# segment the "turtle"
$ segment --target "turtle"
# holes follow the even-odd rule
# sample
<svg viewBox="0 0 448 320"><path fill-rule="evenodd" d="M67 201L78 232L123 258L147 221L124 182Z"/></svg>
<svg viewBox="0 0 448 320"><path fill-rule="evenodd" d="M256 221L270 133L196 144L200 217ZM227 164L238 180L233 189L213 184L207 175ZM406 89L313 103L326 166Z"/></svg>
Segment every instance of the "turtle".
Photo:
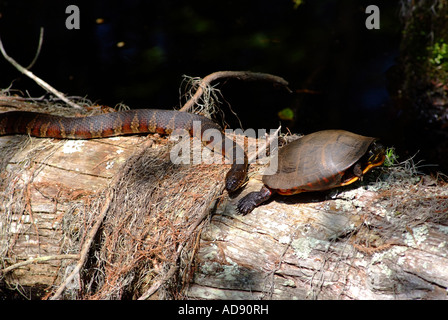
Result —
<svg viewBox="0 0 448 320"><path fill-rule="evenodd" d="M278 166L274 174L264 174L262 180L264 185L259 192L250 192L238 202L237 207L239 213L244 214L250 213L253 209L269 199L275 193L282 195L291 195L304 192L317 191L322 191L337 187L348 185L360 179L372 168L382 165L385 159L385 148L378 142L376 138L359 135L345 130L323 130L306 135L280 148L278 155Z"/></svg>

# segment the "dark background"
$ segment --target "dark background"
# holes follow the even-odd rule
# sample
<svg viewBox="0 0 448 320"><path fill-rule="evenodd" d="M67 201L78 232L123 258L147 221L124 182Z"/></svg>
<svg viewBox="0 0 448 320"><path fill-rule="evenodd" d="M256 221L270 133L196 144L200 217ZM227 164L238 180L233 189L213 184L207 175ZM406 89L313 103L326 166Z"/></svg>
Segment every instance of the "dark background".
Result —
<svg viewBox="0 0 448 320"><path fill-rule="evenodd" d="M40 27L45 27L44 41L41 53L31 71L68 96L84 96L97 103L112 106L122 102L133 108L172 108L180 105L179 89L183 75L202 77L215 71L228 70L246 70L275 74L289 81L293 94L266 83L243 83L235 80L221 81L219 86L226 101L223 105L227 121L233 129L240 126L229 110L228 103L241 119L244 128L276 128L282 122L284 132L307 133L321 129L339 128L378 137L388 146L395 146L402 160L424 147L420 143L400 145L400 141L406 140L406 132L400 132L397 125L402 119L393 104L389 89L400 84L391 82L387 76L400 54L401 25L399 15L399 1L375 1L307 0L298 6L291 0L223 1L145 1L141 0L115 1L106 0L86 1L8 1L0 0L0 35L8 54L25 66L30 63L36 52ZM25 90L32 96L41 96L46 93L32 81L23 76L4 60L0 58L0 87ZM370 4L378 5L381 13L381 30L367 30L365 8ZM79 31L65 28L66 8L71 3L80 8L81 23ZM295 113L294 121L281 121L277 114L283 108L291 108Z"/></svg>

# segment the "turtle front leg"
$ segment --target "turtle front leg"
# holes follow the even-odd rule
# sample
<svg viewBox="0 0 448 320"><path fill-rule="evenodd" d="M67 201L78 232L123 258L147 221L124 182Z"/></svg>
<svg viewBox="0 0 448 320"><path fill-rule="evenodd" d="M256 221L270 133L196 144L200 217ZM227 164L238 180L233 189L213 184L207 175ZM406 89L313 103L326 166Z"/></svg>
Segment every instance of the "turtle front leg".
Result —
<svg viewBox="0 0 448 320"><path fill-rule="evenodd" d="M275 193L264 185L259 192L251 192L241 199L240 200L237 205L238 210L241 214L245 215L251 212L256 207L267 200Z"/></svg>
<svg viewBox="0 0 448 320"><path fill-rule="evenodd" d="M362 166L360 162L356 163L353 167L353 174L357 177L358 177L361 182L363 179L363 173Z"/></svg>

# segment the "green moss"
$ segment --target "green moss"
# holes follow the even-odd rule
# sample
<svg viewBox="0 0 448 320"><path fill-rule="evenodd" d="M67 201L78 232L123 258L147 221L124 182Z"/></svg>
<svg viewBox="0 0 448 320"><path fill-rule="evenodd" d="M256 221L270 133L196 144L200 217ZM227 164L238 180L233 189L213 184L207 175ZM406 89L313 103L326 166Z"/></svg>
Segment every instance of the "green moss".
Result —
<svg viewBox="0 0 448 320"><path fill-rule="evenodd" d="M398 156L395 151L395 148L391 147L386 149L386 158L384 164L385 167L390 167L398 163Z"/></svg>
<svg viewBox="0 0 448 320"><path fill-rule="evenodd" d="M278 114L279 118L283 120L293 120L294 118L294 111L290 108L285 108L278 112Z"/></svg>
<svg viewBox="0 0 448 320"><path fill-rule="evenodd" d="M436 64L440 65L448 56L447 44L442 42L435 44L432 50L433 56L430 61L435 64Z"/></svg>
<svg viewBox="0 0 448 320"><path fill-rule="evenodd" d="M443 40L439 40L441 41L437 42L432 46L428 47L429 55L429 59L430 63L436 66L439 66L446 67L448 60L448 46Z"/></svg>
<svg viewBox="0 0 448 320"><path fill-rule="evenodd" d="M448 81L448 18L448 1L426 0L412 3L404 13L404 20L405 24L403 32L403 38L401 46L403 66L405 77L403 85L404 92L413 100L421 104L420 107L425 108L425 104L421 101L427 101L431 106L431 96L445 96L446 94L443 84Z"/></svg>

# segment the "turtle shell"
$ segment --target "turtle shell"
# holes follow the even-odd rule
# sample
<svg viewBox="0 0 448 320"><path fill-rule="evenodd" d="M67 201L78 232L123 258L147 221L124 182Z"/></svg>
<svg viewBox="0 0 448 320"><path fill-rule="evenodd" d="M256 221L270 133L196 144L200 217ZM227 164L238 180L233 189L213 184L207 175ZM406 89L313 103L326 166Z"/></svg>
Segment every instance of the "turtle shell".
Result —
<svg viewBox="0 0 448 320"><path fill-rule="evenodd" d="M307 135L286 145L279 150L278 155L278 165L275 175L263 175L263 183L280 194L293 194L306 191L317 191L324 190L351 183L357 179L353 179L347 183L343 180L344 173L348 170L366 154L370 146L376 139L371 137L367 137L342 130L324 130Z"/></svg>

